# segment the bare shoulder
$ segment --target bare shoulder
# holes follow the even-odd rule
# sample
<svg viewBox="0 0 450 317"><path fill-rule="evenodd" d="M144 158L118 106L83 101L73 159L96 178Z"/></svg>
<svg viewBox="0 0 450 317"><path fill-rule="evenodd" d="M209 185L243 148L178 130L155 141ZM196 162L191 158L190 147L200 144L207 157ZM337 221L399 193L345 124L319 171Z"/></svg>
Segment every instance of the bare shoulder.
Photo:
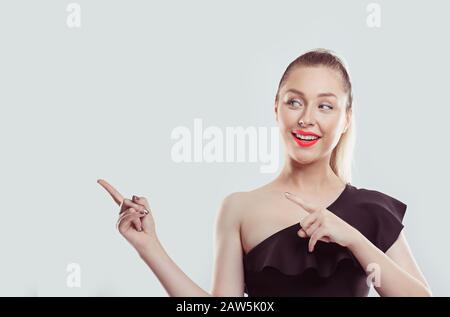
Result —
<svg viewBox="0 0 450 317"><path fill-rule="evenodd" d="M226 196L221 205L227 209L233 210L237 213L241 213L245 210L247 210L263 197L267 196L274 192L274 191L270 185L271 184L267 184L257 188L247 191L234 192Z"/></svg>
<svg viewBox="0 0 450 317"><path fill-rule="evenodd" d="M248 192L242 192L234 192L227 195L223 200L220 207L217 219L218 222L223 223L233 224L239 226L241 221L241 217L242 212L245 208L245 205L248 204L249 197Z"/></svg>
<svg viewBox="0 0 450 317"><path fill-rule="evenodd" d="M265 185L249 191L245 191L235 192L229 194L223 199L219 213L218 218L221 221L232 222L235 224L240 225L245 215L250 213L261 204L264 204L264 198L269 198L272 191L269 185Z"/></svg>

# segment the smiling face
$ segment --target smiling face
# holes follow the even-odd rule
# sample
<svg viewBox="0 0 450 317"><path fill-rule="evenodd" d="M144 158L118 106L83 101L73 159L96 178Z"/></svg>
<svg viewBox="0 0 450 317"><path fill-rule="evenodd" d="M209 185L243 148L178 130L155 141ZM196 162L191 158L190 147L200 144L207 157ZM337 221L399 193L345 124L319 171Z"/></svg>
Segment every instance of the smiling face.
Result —
<svg viewBox="0 0 450 317"><path fill-rule="evenodd" d="M346 111L347 97L343 80L339 72L324 66L297 66L289 75L280 88L278 95L278 100L275 106L276 117L288 155L297 162L305 164L322 158L329 157L350 122L351 111ZM315 141L302 140L297 137L310 139L297 134L312 133L320 137ZM303 120L303 125L298 124Z"/></svg>

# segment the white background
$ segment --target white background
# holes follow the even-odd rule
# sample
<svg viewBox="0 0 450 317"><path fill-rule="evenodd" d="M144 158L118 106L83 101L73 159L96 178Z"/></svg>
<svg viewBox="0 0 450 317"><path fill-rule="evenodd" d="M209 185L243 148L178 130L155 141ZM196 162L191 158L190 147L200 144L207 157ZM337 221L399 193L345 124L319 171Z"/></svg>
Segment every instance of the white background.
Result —
<svg viewBox="0 0 450 317"><path fill-rule="evenodd" d="M193 131L194 118L202 118L205 127L274 127L273 101L279 79L289 62L307 50L318 47L333 49L344 57L349 64L354 87L357 131L356 166L352 183L356 186L382 191L406 203L405 233L414 254L436 296L450 295L448 239L449 214L447 180L449 176L448 119L450 114L448 98L449 45L447 39L450 5L443 1L377 1L381 8L381 28L369 28L366 22L368 1L78 1L81 7L81 28L69 28L66 23L68 1L14 1L0 2L0 129L1 151L0 180L1 205L0 238L0 295L49 296L167 296L158 280L116 230L117 207L95 180L104 177L129 197L134 194L148 196L155 216L160 239L173 260L197 283L206 290L210 291L213 262L213 223L222 199L231 192L250 190L272 180L277 174L260 174L258 163L174 163L170 157L172 129L184 125ZM73 262L81 266L81 288L67 288L67 265Z"/></svg>

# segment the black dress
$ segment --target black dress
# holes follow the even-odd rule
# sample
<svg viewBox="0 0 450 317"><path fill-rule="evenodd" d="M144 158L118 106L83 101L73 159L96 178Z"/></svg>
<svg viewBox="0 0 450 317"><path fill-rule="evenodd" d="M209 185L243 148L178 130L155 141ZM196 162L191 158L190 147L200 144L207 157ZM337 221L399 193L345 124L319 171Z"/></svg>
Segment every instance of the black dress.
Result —
<svg viewBox="0 0 450 317"><path fill-rule="evenodd" d="M301 227L299 221L269 236L244 255L245 292L249 297L254 296L368 296L369 288L366 281L367 274L349 249L336 243L317 242L313 252L308 251L308 238L301 238L297 234ZM383 252L387 251L391 245L395 242L403 228L402 222L407 205L400 201L379 191L359 188L347 183L345 188L338 198L326 208L354 227Z"/></svg>

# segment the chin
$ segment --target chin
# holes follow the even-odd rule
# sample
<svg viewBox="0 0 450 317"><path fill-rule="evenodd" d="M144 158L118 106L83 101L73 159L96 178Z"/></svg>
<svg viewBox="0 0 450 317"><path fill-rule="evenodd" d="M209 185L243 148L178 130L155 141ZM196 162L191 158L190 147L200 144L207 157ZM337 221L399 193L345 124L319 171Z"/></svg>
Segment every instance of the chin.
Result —
<svg viewBox="0 0 450 317"><path fill-rule="evenodd" d="M296 162L296 163L304 165L312 163L318 159L320 157L316 155L305 154L301 154L297 153L293 155L291 153L290 158L291 160Z"/></svg>

